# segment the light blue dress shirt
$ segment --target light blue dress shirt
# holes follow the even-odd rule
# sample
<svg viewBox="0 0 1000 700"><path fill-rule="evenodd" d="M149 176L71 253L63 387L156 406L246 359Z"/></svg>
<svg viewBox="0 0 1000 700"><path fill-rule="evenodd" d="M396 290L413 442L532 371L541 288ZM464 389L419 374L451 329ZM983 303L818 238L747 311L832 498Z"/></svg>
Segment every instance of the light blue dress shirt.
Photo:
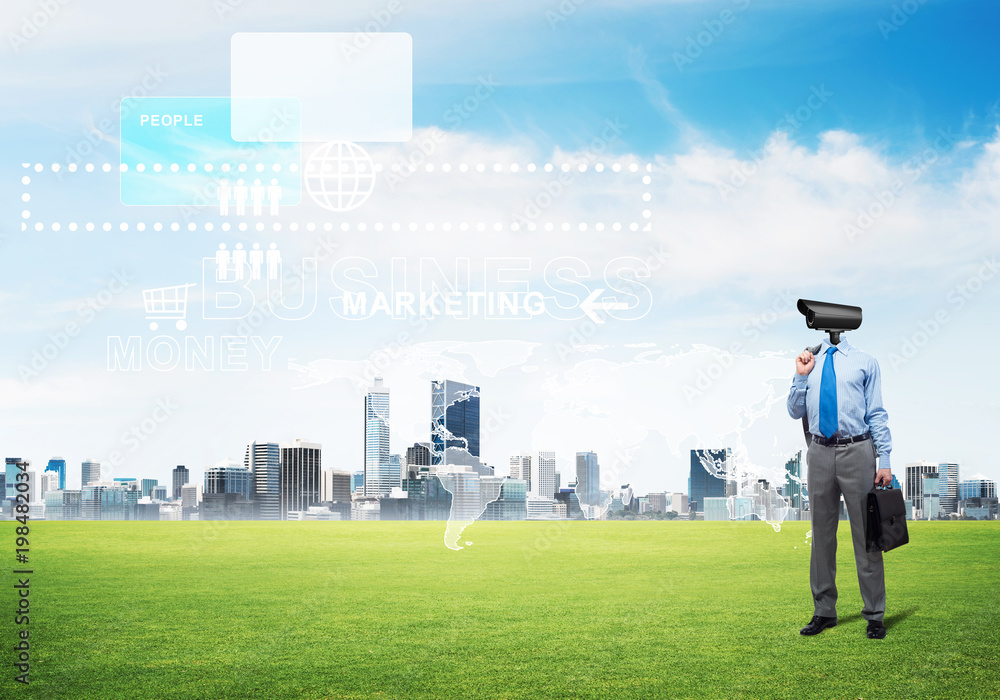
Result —
<svg viewBox="0 0 1000 700"><path fill-rule="evenodd" d="M887 422L887 413L882 403L880 368L874 357L852 346L843 335L832 356L837 382L838 429L833 437L847 437L861 435L870 429L878 457L880 469L890 469L891 436ZM809 432L820 437L819 417L820 387L824 364L827 360L826 352L832 345L825 338L818 353L814 354L815 364L813 370L806 376L795 374L787 401L787 408L790 416L797 420L808 414Z"/></svg>

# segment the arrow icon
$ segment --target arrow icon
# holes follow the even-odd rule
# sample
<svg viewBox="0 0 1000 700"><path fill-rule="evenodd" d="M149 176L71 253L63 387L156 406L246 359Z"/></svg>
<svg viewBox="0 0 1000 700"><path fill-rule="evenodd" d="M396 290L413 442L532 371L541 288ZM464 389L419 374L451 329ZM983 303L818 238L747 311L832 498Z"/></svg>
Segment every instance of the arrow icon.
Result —
<svg viewBox="0 0 1000 700"><path fill-rule="evenodd" d="M628 304L624 302L596 302L597 298L605 289L599 288L589 294L585 300L580 303L580 309L596 324L604 324L604 319L594 312L600 310L608 311L611 310L623 310L628 309Z"/></svg>

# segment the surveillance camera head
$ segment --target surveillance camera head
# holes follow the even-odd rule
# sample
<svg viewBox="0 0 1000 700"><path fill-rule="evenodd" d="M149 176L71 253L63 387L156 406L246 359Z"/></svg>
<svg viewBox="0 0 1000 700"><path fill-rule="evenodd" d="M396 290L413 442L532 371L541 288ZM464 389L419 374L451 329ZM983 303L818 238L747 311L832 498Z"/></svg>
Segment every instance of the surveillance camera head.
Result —
<svg viewBox="0 0 1000 700"><path fill-rule="evenodd" d="M805 316L807 327L814 330L829 332L833 345L838 343L840 333L858 328L862 322L862 311L861 307L833 303L799 299L797 305L798 311Z"/></svg>

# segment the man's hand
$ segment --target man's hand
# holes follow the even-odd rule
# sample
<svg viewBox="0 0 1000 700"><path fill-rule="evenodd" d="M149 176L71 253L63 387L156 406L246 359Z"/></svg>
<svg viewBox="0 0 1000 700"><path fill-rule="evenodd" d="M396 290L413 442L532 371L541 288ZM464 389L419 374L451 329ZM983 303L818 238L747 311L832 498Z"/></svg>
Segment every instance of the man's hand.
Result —
<svg viewBox="0 0 1000 700"><path fill-rule="evenodd" d="M797 374L804 376L808 375L812 370L815 364L813 355L810 351L806 350L797 357L795 361Z"/></svg>
<svg viewBox="0 0 1000 700"><path fill-rule="evenodd" d="M876 486L890 486L892 482L892 475L890 469L878 469L875 476L875 482Z"/></svg>

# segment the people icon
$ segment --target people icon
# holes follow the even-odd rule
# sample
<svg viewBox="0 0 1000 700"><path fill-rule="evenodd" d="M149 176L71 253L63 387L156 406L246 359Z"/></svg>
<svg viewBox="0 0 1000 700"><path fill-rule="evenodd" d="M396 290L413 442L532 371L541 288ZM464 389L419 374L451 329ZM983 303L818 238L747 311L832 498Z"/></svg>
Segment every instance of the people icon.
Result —
<svg viewBox="0 0 1000 700"><path fill-rule="evenodd" d="M233 249L231 257L236 280L243 280L245 276L245 270L247 263L247 252L244 248L242 243L237 243L234 251Z"/></svg>
<svg viewBox="0 0 1000 700"><path fill-rule="evenodd" d="M217 196L219 203L219 212L221 216L228 216L229 210L229 201L232 193L232 189L226 179L222 179L218 186Z"/></svg>
<svg viewBox="0 0 1000 700"><path fill-rule="evenodd" d="M239 179L236 185L233 189L233 192L236 205L236 213L239 217L245 215L245 209L248 193L248 189L243 180Z"/></svg>
<svg viewBox="0 0 1000 700"><path fill-rule="evenodd" d="M266 254L268 280L277 280L279 277L279 269L281 262L281 258L280 251L276 248L276 243L272 242Z"/></svg>
<svg viewBox="0 0 1000 700"><path fill-rule="evenodd" d="M218 249L215 254L216 267L217 271L217 278L220 280L226 280L228 277L228 268L230 260L230 254L225 243L220 243Z"/></svg>
<svg viewBox="0 0 1000 700"><path fill-rule="evenodd" d="M282 188L278 183L277 179L272 179L270 184L267 188L268 199L270 206L270 215L276 215L279 213L279 203L282 193Z"/></svg>
<svg viewBox="0 0 1000 700"><path fill-rule="evenodd" d="M265 195L265 188L259 179L256 179L250 189L251 198L253 203L253 214L259 217L262 213L263 203Z"/></svg>
<svg viewBox="0 0 1000 700"><path fill-rule="evenodd" d="M264 261L264 251L260 250L260 243L254 243L251 250L249 253L249 262L251 270L251 280L261 280L261 268Z"/></svg>

